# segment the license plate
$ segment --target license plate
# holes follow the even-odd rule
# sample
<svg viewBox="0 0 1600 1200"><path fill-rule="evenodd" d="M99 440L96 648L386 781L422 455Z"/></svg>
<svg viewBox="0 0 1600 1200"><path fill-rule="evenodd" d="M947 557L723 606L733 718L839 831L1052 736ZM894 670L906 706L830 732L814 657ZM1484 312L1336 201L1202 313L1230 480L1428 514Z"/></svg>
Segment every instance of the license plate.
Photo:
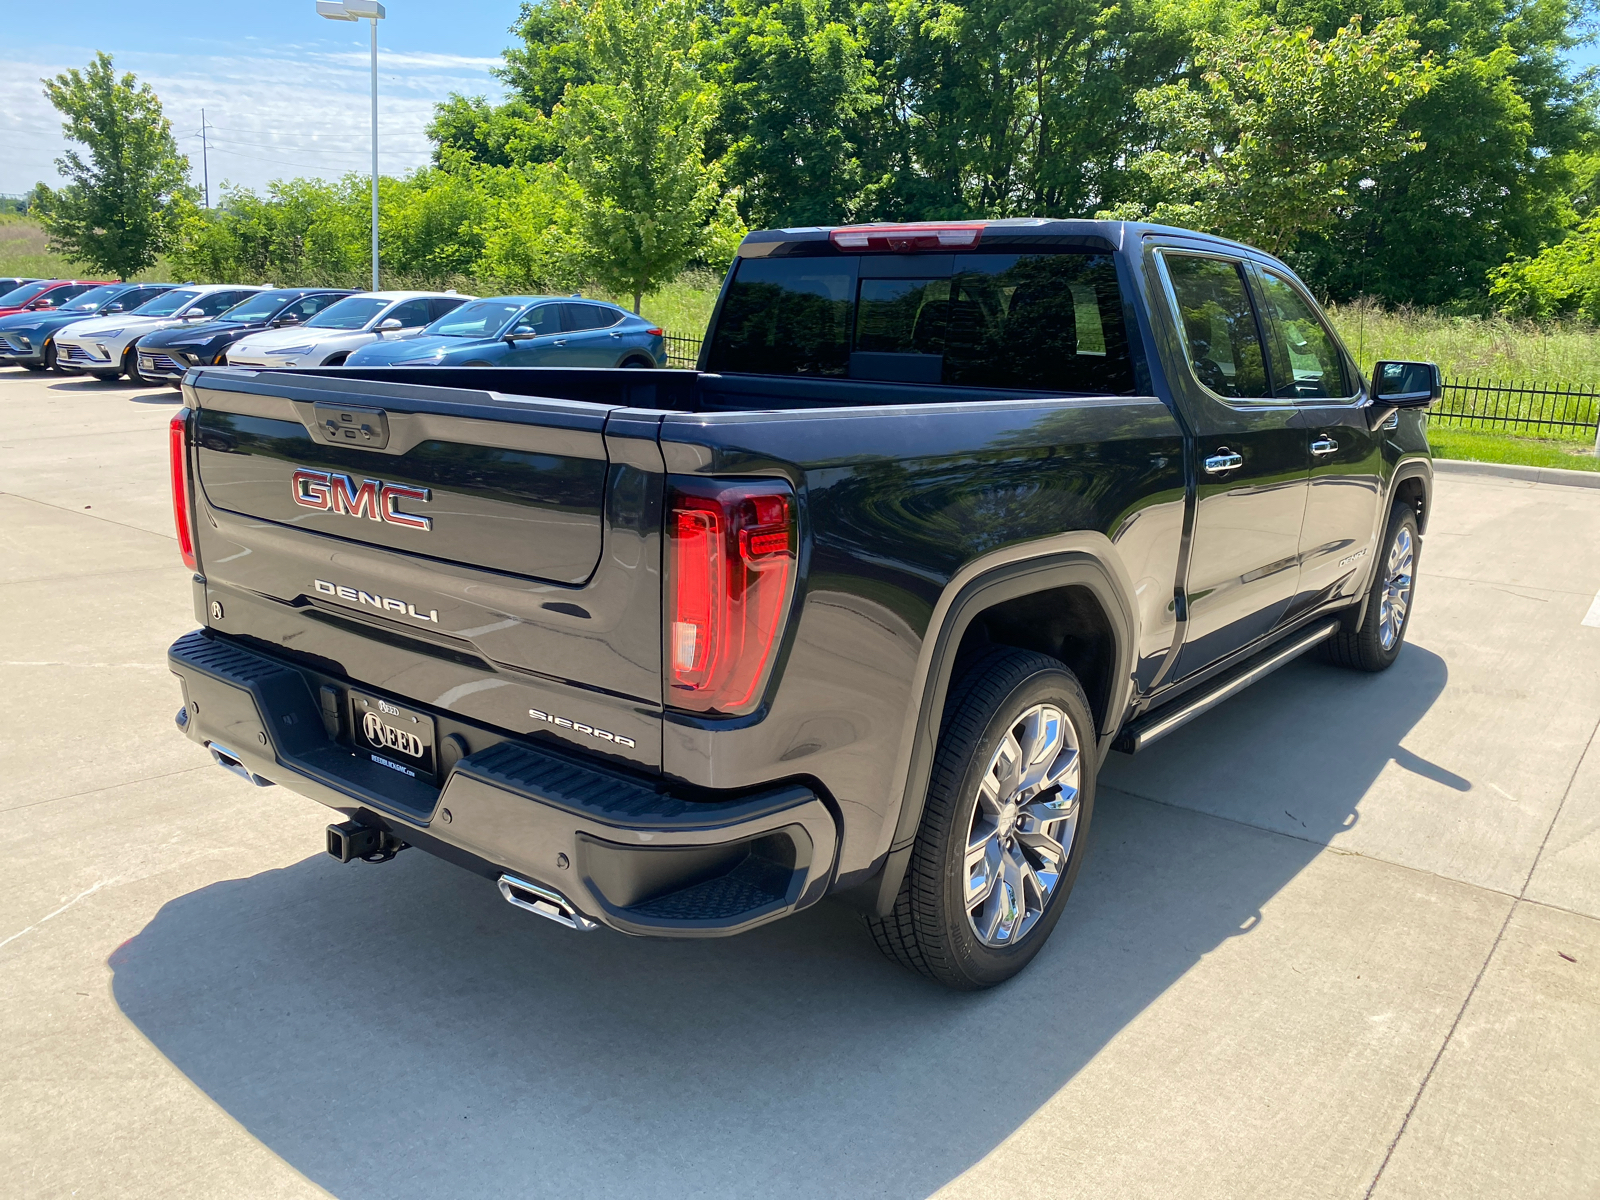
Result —
<svg viewBox="0 0 1600 1200"><path fill-rule="evenodd" d="M435 724L431 716L381 698L351 691L352 727L355 744L376 763L408 776L432 781L435 776Z"/></svg>

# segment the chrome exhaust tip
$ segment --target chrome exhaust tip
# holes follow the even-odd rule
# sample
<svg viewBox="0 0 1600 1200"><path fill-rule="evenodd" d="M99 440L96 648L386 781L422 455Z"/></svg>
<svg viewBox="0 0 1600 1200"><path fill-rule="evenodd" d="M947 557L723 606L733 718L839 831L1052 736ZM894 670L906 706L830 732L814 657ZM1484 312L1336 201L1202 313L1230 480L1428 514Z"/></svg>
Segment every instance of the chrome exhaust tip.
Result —
<svg viewBox="0 0 1600 1200"><path fill-rule="evenodd" d="M569 928L581 931L590 931L598 928L598 924L578 912L572 904L557 892L503 873L497 884L500 893L512 905L537 914Z"/></svg>
<svg viewBox="0 0 1600 1200"><path fill-rule="evenodd" d="M234 752L216 742L206 742L206 746L216 764L259 787L267 787L274 786L273 782L250 772Z"/></svg>

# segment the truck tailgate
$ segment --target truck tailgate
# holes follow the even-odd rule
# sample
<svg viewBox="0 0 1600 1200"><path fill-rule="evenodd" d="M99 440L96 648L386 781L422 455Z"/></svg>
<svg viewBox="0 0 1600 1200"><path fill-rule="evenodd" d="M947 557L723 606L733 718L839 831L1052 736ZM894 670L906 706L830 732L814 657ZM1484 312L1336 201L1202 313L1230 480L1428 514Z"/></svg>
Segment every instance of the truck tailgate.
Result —
<svg viewBox="0 0 1600 1200"><path fill-rule="evenodd" d="M199 555L208 624L271 650L407 700L517 732L545 734L651 766L659 764L661 686L659 544L663 479L655 414L609 405L470 390L274 372L207 370L191 380Z"/></svg>

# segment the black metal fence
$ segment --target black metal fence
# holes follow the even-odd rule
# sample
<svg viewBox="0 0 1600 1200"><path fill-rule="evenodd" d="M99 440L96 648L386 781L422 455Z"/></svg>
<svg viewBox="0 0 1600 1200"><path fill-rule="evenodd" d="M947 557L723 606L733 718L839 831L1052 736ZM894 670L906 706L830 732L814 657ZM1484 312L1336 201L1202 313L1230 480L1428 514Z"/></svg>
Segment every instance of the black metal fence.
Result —
<svg viewBox="0 0 1600 1200"><path fill-rule="evenodd" d="M1444 381L1442 399L1431 411L1431 421L1441 425L1576 441L1594 441L1600 422L1600 389L1587 386L1542 385L1460 377Z"/></svg>
<svg viewBox="0 0 1600 1200"><path fill-rule="evenodd" d="M692 369L696 367L702 343L701 338L669 334L665 335L668 368Z"/></svg>

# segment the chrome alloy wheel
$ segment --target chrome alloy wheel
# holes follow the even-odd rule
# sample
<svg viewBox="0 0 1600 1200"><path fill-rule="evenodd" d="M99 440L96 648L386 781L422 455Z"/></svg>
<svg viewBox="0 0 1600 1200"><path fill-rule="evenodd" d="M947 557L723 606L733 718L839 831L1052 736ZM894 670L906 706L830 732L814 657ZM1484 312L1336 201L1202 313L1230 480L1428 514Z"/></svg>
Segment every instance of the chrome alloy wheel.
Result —
<svg viewBox="0 0 1600 1200"><path fill-rule="evenodd" d="M1064 872L1078 823L1081 758L1073 725L1058 707L1041 703L1026 710L1008 730L982 777L968 835L964 872L966 912L978 940L993 948L1013 945L1026 935L1043 913Z"/></svg>
<svg viewBox="0 0 1600 1200"><path fill-rule="evenodd" d="M1411 530L1402 524L1397 533L1388 555L1383 591L1380 601L1378 633L1382 647L1386 651L1393 648L1405 624L1411 594L1414 557L1414 545Z"/></svg>

